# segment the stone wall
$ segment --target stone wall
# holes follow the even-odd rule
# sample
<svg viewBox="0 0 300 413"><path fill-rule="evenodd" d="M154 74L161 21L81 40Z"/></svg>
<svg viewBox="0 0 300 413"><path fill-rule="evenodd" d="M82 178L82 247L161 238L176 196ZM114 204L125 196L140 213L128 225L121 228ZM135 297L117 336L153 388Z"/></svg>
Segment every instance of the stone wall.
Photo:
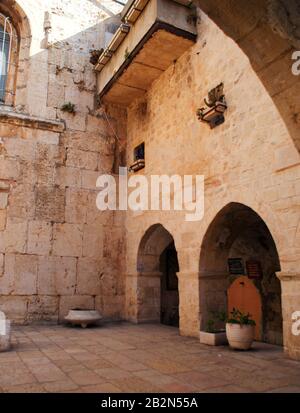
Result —
<svg viewBox="0 0 300 413"><path fill-rule="evenodd" d="M133 148L144 141L146 168L140 172L147 176L154 174L196 174L205 176L205 217L199 222L186 222L182 212L135 212L129 211L126 218L127 248L126 313L129 320L138 321L136 307L147 305L147 296L142 294L143 282L137 273L136 260L139 244L146 231L151 225L161 223L174 238L179 260L180 328L181 334L197 336L199 328L200 299L199 288L199 260L202 241L210 223L222 208L232 202L238 202L251 208L264 220L274 239L279 255L282 274L290 274L294 284L299 283L299 231L300 165L299 155L280 115L271 99L251 67L247 58L235 43L222 32L205 14L201 13L201 18L198 28L199 35L197 43L154 82L145 98L133 102L128 111L128 142L127 153L128 165L133 161ZM225 115L225 123L212 130L197 119L196 110L203 105L203 99L210 89L217 85L224 81L228 109ZM291 300L294 311L300 308L300 301L298 293L289 298L289 289L285 286L283 296L284 344L292 356L299 357L299 344L295 345L296 338L291 337ZM138 301L133 296L136 287L143 298ZM286 285L289 279L284 277Z"/></svg>
<svg viewBox="0 0 300 413"><path fill-rule="evenodd" d="M3 4L23 21L20 27L22 41L14 107L0 107L0 309L15 322L23 323L38 320L59 321L71 307L98 308L106 318L120 319L123 313L124 290L121 264L124 252L122 217L117 216L114 212L99 212L96 207L96 180L100 173L111 173L119 165L119 155L124 139L126 114L117 108L98 108L95 99L96 76L89 61L89 50L104 47L107 25L119 19L113 15L120 10L120 6L110 1L59 0L30 0L16 2L5 0ZM66 113L61 110L62 105L69 102L75 105L76 114Z"/></svg>

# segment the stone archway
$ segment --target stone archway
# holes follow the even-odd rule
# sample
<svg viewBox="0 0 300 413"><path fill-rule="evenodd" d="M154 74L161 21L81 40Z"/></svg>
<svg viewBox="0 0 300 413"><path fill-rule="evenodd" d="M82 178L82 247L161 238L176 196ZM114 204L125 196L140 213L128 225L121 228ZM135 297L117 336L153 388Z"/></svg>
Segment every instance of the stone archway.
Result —
<svg viewBox="0 0 300 413"><path fill-rule="evenodd" d="M230 37L234 40L247 56L254 70L262 82L278 109L288 129L296 147L300 152L300 102L299 98L300 88L300 75L296 76L292 73L292 55L294 51L300 50L300 5L298 0L255 0L249 1L221 0L197 0L196 4Z"/></svg>
<svg viewBox="0 0 300 413"><path fill-rule="evenodd" d="M218 311L227 311L228 303L228 289L235 280L245 278L244 288L256 288L260 295L262 308L254 309L261 314L261 323L258 337L261 341L281 345L283 340L282 325L281 290L280 282L276 275L280 270L280 264L276 246L268 228L260 216L253 210L244 204L236 203L229 203L216 216L208 228L202 243L200 257L200 321L201 329L205 327L213 312ZM241 309L245 311L251 311L250 307Z"/></svg>
<svg viewBox="0 0 300 413"><path fill-rule="evenodd" d="M137 260L137 322L153 321L175 326L179 326L179 299L177 273L179 269L176 247L172 235L160 224L155 224L148 229L143 236L139 246Z"/></svg>
<svg viewBox="0 0 300 413"><path fill-rule="evenodd" d="M12 106L24 106L24 92L22 87L16 87L19 76L21 76L25 86L26 84L30 68L28 62L30 58L30 50L32 38L32 31L30 25L29 19L26 14L22 2L13 0L1 0L0 5L0 13L9 18L13 28L12 45L10 56L10 61L6 87L7 91L5 99L5 105Z"/></svg>

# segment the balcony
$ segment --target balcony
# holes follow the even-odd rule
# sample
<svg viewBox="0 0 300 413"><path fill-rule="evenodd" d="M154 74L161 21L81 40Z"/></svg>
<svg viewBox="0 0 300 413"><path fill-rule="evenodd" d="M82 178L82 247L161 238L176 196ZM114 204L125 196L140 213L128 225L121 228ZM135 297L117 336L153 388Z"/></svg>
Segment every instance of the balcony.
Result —
<svg viewBox="0 0 300 413"><path fill-rule="evenodd" d="M182 0L136 0L127 2L122 14L122 23L108 46L101 55L95 67L98 72L97 90L101 101L115 103L127 106L135 99L144 95L154 81L175 61L196 42L196 10L189 6L190 1Z"/></svg>

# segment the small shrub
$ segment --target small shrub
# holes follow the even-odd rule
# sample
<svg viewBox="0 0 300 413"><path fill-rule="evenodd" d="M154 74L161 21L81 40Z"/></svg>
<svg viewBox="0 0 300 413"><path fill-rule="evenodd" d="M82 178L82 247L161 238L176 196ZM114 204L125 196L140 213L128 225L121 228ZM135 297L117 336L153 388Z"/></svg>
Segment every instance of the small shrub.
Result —
<svg viewBox="0 0 300 413"><path fill-rule="evenodd" d="M255 321L252 319L251 318L251 314L247 313L244 313L237 309L233 308L234 309L230 312L231 318L230 316L227 320L227 323L245 325L256 325Z"/></svg>
<svg viewBox="0 0 300 413"><path fill-rule="evenodd" d="M67 102L62 105L60 109L62 110L60 111L67 112L73 114L75 114L76 113L75 104L71 103L72 102Z"/></svg>

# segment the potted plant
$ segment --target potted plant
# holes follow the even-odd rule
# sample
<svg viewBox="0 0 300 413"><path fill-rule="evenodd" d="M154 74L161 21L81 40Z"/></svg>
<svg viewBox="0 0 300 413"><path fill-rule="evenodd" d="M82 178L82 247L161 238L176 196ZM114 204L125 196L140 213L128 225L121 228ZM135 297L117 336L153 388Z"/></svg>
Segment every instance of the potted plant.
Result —
<svg viewBox="0 0 300 413"><path fill-rule="evenodd" d="M230 314L231 316L227 319L226 326L226 333L229 344L231 348L235 349L244 350L249 350L254 340L255 330L255 326L256 324L249 313L244 313L237 309L233 308Z"/></svg>
<svg viewBox="0 0 300 413"><path fill-rule="evenodd" d="M226 333L224 328L220 328L220 325L224 325L226 318L226 312L212 312L212 318L208 320L206 326L205 331L200 331L199 335L200 343L213 346L223 345L227 344L227 340Z"/></svg>

